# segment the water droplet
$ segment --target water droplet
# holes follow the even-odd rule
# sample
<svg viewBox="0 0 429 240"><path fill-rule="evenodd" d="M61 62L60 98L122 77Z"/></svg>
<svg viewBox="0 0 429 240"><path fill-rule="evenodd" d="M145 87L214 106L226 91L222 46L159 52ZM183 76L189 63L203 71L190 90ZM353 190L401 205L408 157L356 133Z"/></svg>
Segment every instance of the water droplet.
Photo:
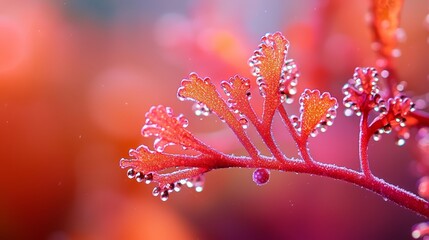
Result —
<svg viewBox="0 0 429 240"><path fill-rule="evenodd" d="M405 139L401 138L397 138L395 143L396 143L397 146L401 146L405 145L406 141Z"/></svg>
<svg viewBox="0 0 429 240"><path fill-rule="evenodd" d="M290 87L292 88L288 88L290 89L288 90L290 95L295 95L297 92L297 88L295 87Z"/></svg>
<svg viewBox="0 0 429 240"><path fill-rule="evenodd" d="M205 178L204 175L199 175L201 176L197 176L194 180L194 184L195 190L197 192L201 192L203 190Z"/></svg>
<svg viewBox="0 0 429 240"><path fill-rule="evenodd" d="M293 127L297 128L299 125L299 117L295 115L291 115L293 116L290 116L291 124L292 122Z"/></svg>
<svg viewBox="0 0 429 240"><path fill-rule="evenodd" d="M386 124L383 128L383 131L387 134L391 133L392 129L392 126L390 124Z"/></svg>
<svg viewBox="0 0 429 240"><path fill-rule="evenodd" d="M290 104L293 103L294 99L291 97L287 98L286 98L285 102L286 104Z"/></svg>
<svg viewBox="0 0 429 240"><path fill-rule="evenodd" d="M247 129L249 126L248 120L245 118L240 118L239 121L243 129Z"/></svg>
<svg viewBox="0 0 429 240"><path fill-rule="evenodd" d="M259 92L262 97L265 97L266 95L266 91L267 85L263 82L259 84Z"/></svg>
<svg viewBox="0 0 429 240"><path fill-rule="evenodd" d="M149 173L145 175L144 180L145 178L145 183L148 184L150 184L152 182L153 178L153 174L151 173Z"/></svg>
<svg viewBox="0 0 429 240"><path fill-rule="evenodd" d="M387 112L388 112L386 107L385 106L381 106L378 108L378 112L383 115L387 114Z"/></svg>
<svg viewBox="0 0 429 240"><path fill-rule="evenodd" d="M260 68L256 66L255 65L252 69L252 75L256 77L258 77L260 74Z"/></svg>
<svg viewBox="0 0 429 240"><path fill-rule="evenodd" d="M330 119L335 119L337 115L337 111L334 109L330 109L327 115L325 116Z"/></svg>
<svg viewBox="0 0 429 240"><path fill-rule="evenodd" d="M162 201L167 201L169 197L169 192L166 190L165 190L161 192L160 197Z"/></svg>
<svg viewBox="0 0 429 240"><path fill-rule="evenodd" d="M345 99L343 102L344 106L347 108L351 108L351 107L353 103L350 99Z"/></svg>
<svg viewBox="0 0 429 240"><path fill-rule="evenodd" d="M251 92L247 91L249 92L246 92L247 99L250 100L251 98Z"/></svg>
<svg viewBox="0 0 429 240"><path fill-rule="evenodd" d="M203 186L196 186L195 189L196 192L202 192L203 190Z"/></svg>
<svg viewBox="0 0 429 240"><path fill-rule="evenodd" d="M131 169L128 169L127 174L128 178L131 179L135 177L136 173L133 168L129 168Z"/></svg>
<svg viewBox="0 0 429 240"><path fill-rule="evenodd" d="M415 103L411 103L410 108L410 112L414 112L416 109L416 104Z"/></svg>
<svg viewBox="0 0 429 240"><path fill-rule="evenodd" d="M194 185L192 181L190 180L189 179L186 183L187 187L190 188L194 187Z"/></svg>
<svg viewBox="0 0 429 240"><path fill-rule="evenodd" d="M184 117L183 116L179 116L178 119L180 125L185 128L189 125L189 121Z"/></svg>
<svg viewBox="0 0 429 240"><path fill-rule="evenodd" d="M165 185L164 189L170 193L174 191L174 183L170 183L166 185Z"/></svg>
<svg viewBox="0 0 429 240"><path fill-rule="evenodd" d="M326 132L327 130L327 123L325 122L324 124L320 124L320 127L319 128L322 133Z"/></svg>
<svg viewBox="0 0 429 240"><path fill-rule="evenodd" d="M145 175L141 172L137 172L135 176L136 181L140 183L144 180Z"/></svg>
<svg viewBox="0 0 429 240"><path fill-rule="evenodd" d="M373 140L375 141L379 141L381 139L381 135L377 130L373 135Z"/></svg>
<svg viewBox="0 0 429 240"><path fill-rule="evenodd" d="M179 192L181 190L182 184L183 183L177 182L174 184L174 191Z"/></svg>
<svg viewBox="0 0 429 240"><path fill-rule="evenodd" d="M152 194L154 196L158 196L160 194L161 190L162 189L158 186L159 187L156 187L153 189Z"/></svg>
<svg viewBox="0 0 429 240"><path fill-rule="evenodd" d="M269 180L270 176L270 171L268 169L264 169L260 168L258 169L256 169L253 174L253 181L259 186L266 184Z"/></svg>
<svg viewBox="0 0 429 240"><path fill-rule="evenodd" d="M316 137L318 134L319 133L317 129L313 129L310 134L311 137Z"/></svg>

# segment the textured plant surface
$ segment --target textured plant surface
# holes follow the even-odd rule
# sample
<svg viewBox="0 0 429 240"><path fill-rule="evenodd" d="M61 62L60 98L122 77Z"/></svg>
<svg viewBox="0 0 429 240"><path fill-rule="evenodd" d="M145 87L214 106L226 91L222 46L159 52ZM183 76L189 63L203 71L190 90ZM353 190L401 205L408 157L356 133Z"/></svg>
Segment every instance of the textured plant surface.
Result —
<svg viewBox="0 0 429 240"><path fill-rule="evenodd" d="M393 60L400 53L396 45L400 11L402 6L402 1L374 0L372 7L371 25L374 35L374 49L378 57L376 67L357 67L352 77L343 87L345 112L346 117L355 115L360 118L359 133L359 153L360 171L322 162L310 154L309 138L324 132L332 126L337 115L338 103L329 93L322 93L316 89L306 89L297 97L297 85L300 74L296 63L287 57L289 41L279 32L264 35L258 48L249 59L249 64L256 81L236 75L216 86L209 77L202 77L195 73L182 80L177 96L182 101L193 101L195 114L201 116L216 115L231 129L247 152L247 156L238 156L222 152L206 144L187 130L189 122L183 115L174 113L171 108L161 105L152 107L146 115L146 122L142 129L142 136L155 138L153 148L144 145L129 151L130 158L120 160L120 167L126 169L128 177L139 182L154 183L153 195L158 196L165 202L173 192L177 192L185 185L192 187L198 192L203 191L205 174L216 169L236 167L254 169L253 180L258 186L268 182L271 170L319 175L350 182L374 192L425 217L429 217L429 203L423 197L428 197L429 179L423 178L419 188L421 197L372 175L368 153L368 143L373 140L378 142L384 134L396 134L396 145L403 146L410 137L410 128L424 129L429 126L429 115L416 107L411 98L404 93L404 86L399 81L393 65ZM299 158L288 157L288 153L282 152L276 143L272 130L273 118L277 113L284 123L285 131L291 135L297 147ZM249 137L247 132L249 127L254 127L271 154L263 155ZM252 89L263 98L262 114L256 113L249 99L256 93ZM295 98L298 98L300 116L290 115L286 110L285 105L294 103ZM418 238L424 236L428 231L427 224L423 223L415 226L413 237ZM171 145L177 145L186 150L181 154L168 153L167 147ZM420 131L421 138L427 140L427 133ZM257 88L252 88L253 82L256 82Z"/></svg>

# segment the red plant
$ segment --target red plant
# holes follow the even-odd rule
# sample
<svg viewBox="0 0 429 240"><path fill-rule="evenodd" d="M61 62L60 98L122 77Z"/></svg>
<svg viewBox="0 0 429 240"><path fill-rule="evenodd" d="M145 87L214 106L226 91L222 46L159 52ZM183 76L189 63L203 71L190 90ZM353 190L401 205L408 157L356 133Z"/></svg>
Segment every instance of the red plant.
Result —
<svg viewBox="0 0 429 240"><path fill-rule="evenodd" d="M263 100L262 114L258 116L249 100L252 96L250 80L237 75L220 83L225 95L221 94L209 78L203 78L194 73L182 81L177 95L180 100L194 100L196 115L216 114L234 133L247 152L248 156L238 156L221 152L205 144L186 129L189 121L182 115L174 115L172 109L161 105L151 108L146 115L146 122L142 130L143 137L155 137L154 150L144 145L130 151L130 159L120 159L120 167L128 170L128 178L134 178L139 182L156 183L153 194L165 201L173 191L179 191L184 183L199 192L203 190L204 174L215 169L236 167L256 169L253 174L253 179L256 184L261 185L269 182L270 170L314 174L350 182L374 192L425 217L429 217L429 202L422 198L373 175L370 167L368 155L368 144L371 139L378 141L382 134L397 132L397 145L402 146L410 136L408 129L412 127L429 126L429 118L428 114L416 109L411 99L402 92L392 63L396 50L396 36L391 32L397 29L402 1L374 0L372 26L376 42L379 47L375 50L379 56L377 68L365 67L356 68L353 77L343 88L345 112L347 116L356 115L360 118L359 151L360 171L318 161L310 155L308 137L316 137L319 132L324 132L331 126L337 115L338 101L328 93L321 93L317 90L306 89L299 98L300 116L289 115L284 106L293 102L300 73L294 61L287 58L289 43L281 33L267 34L261 39L261 43L250 59L249 63ZM274 138L272 129L273 117L277 112L280 116L287 130L296 144L300 158L290 158L280 150ZM247 128L252 124L270 152L271 156L262 155L247 134ZM168 145L177 145L189 150L184 154L175 154L163 152ZM371 121L369 115L376 111L376 116ZM381 79L385 84L382 88Z"/></svg>

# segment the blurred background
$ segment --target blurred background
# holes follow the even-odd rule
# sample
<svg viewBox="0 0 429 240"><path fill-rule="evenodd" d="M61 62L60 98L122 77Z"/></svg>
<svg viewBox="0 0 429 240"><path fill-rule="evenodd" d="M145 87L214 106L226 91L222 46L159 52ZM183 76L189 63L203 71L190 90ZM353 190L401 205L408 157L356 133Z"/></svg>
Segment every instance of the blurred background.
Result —
<svg viewBox="0 0 429 240"><path fill-rule="evenodd" d="M144 139L140 134L146 111L153 105L161 104L173 107L175 113L184 113L190 120L189 129L203 140L225 152L240 154L244 152L238 144L224 144L220 139L231 133L213 116L201 119L192 115L191 103L178 101L175 95L181 79L193 71L219 82L237 74L251 78L247 61L266 32L282 31L291 43L289 58L295 59L301 71L298 93L309 87L329 91L341 101L341 87L351 77L356 66L374 66L375 57L371 49L371 35L366 21L369 1L310 0L300 1L225 0L207 1L126 0L122 1L104 0L24 1L1 0L0 5L0 186L0 239L46 239L50 240L83 239L411 239L411 226L425 219L372 193L350 184L325 178L292 173L272 173L270 183L260 188L251 181L252 170L230 169L210 172L206 177L205 189L201 194L185 188L165 202L151 195L153 185L139 184L126 178L126 171L119 168L119 158L128 156L128 149L144 144L151 146L153 139ZM428 77L428 24L425 20L429 7L427 1L405 1L401 22L406 35L400 45L402 56L396 60L399 76L408 83L407 88L413 96L424 96L429 90ZM403 147L395 146L393 136L383 136L383 141L370 143L370 158L374 174L415 193L419 176L415 162L421 157L413 138ZM318 160L358 169L357 151L358 121L356 117L347 118L340 114L333 127L310 142L311 154ZM296 156L296 151L277 117L274 130L279 143L288 156ZM292 114L298 112L299 106L295 103L288 107Z"/></svg>

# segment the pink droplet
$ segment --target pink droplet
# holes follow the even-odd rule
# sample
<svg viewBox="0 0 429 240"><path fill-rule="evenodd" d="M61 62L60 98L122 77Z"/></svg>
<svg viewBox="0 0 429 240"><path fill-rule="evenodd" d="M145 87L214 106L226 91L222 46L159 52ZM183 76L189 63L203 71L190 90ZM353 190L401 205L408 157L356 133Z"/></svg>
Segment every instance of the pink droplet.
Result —
<svg viewBox="0 0 429 240"><path fill-rule="evenodd" d="M256 169L253 174L253 181L259 186L266 184L269 180L270 176L270 171L267 169Z"/></svg>

